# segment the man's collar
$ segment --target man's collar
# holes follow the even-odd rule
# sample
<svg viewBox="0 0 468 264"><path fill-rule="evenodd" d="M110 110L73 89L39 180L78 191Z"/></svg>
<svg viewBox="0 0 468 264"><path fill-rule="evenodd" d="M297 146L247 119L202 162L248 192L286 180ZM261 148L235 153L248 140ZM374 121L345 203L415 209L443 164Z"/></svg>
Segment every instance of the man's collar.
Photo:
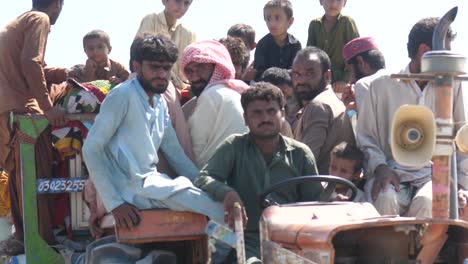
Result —
<svg viewBox="0 0 468 264"><path fill-rule="evenodd" d="M136 75L131 81L135 86L138 94L148 103L149 97L142 86L141 85L138 79L138 75Z"/></svg>
<svg viewBox="0 0 468 264"><path fill-rule="evenodd" d="M301 113L298 112L298 114L302 115L302 109L303 109L311 102L320 95L328 90L332 90L333 89L331 84L327 84L325 88L313 98L305 103L305 104L301 110L298 110L301 112ZM297 114L296 115L297 117Z"/></svg>
<svg viewBox="0 0 468 264"><path fill-rule="evenodd" d="M287 141L283 135L279 134L279 149L280 153L283 153L287 151L291 151L294 149L292 145ZM253 137L249 131L248 136L248 142L250 145L255 147L259 149L257 145L256 145Z"/></svg>
<svg viewBox="0 0 468 264"><path fill-rule="evenodd" d="M324 14L321 18L320 20L322 24L323 23L324 23L326 19L326 15ZM343 16L341 12L339 15L338 13L337 20L337 24L339 20L340 21Z"/></svg>
<svg viewBox="0 0 468 264"><path fill-rule="evenodd" d="M295 44L299 42L294 36L288 33L287 36L287 43L285 44Z"/></svg>
<svg viewBox="0 0 468 264"><path fill-rule="evenodd" d="M137 92L141 97L143 100L149 104L149 100L150 98L140 83L137 77L139 76L137 74L131 81L136 87ZM155 99L158 100L157 98L161 98L161 94L157 94L157 93L153 95L152 98L153 104L155 101Z"/></svg>
<svg viewBox="0 0 468 264"><path fill-rule="evenodd" d="M285 46L291 44L295 44L299 42L294 36L288 33L287 33ZM272 34L270 33L268 33L269 37L270 37L270 41L274 42L276 43L274 38Z"/></svg>

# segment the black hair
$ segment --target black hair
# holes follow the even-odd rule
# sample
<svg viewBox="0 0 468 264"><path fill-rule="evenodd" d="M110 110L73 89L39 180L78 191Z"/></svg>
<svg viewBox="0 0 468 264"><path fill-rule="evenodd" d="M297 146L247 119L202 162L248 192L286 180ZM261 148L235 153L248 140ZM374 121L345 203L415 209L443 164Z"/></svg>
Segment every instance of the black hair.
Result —
<svg viewBox="0 0 468 264"><path fill-rule="evenodd" d="M372 70L376 71L382 69L386 67L385 63L385 59L383 55L380 51L376 49L371 49L373 50L368 50L358 54L351 58L348 62L350 64L357 64L357 57L360 56L367 63L368 63Z"/></svg>
<svg viewBox="0 0 468 264"><path fill-rule="evenodd" d="M332 149L331 154L338 158L354 161L355 163L355 168L354 172L360 171L363 167L363 163L364 155L356 145L346 142L343 141L337 145Z"/></svg>
<svg viewBox="0 0 468 264"><path fill-rule="evenodd" d="M245 113L248 105L248 104L252 102L257 100L270 101L276 101L282 110L284 103L284 97L282 92L279 88L272 84L267 82L258 82L252 85L251 85L249 89L242 93L241 98L241 104Z"/></svg>
<svg viewBox="0 0 468 264"><path fill-rule="evenodd" d="M288 21L292 16L293 18L293 10L292 3L288 0L269 0L265 5L263 11L266 12L264 11L268 8L280 8L284 10L286 14Z"/></svg>
<svg viewBox="0 0 468 264"><path fill-rule="evenodd" d="M130 51L130 66L134 60L140 63L144 60L151 61L167 61L173 63L175 63L178 57L178 50L176 46L172 40L167 36L163 34L153 34L145 33L142 35L138 35L134 40L131 46Z"/></svg>
<svg viewBox="0 0 468 264"><path fill-rule="evenodd" d="M32 4L33 8L38 9L43 9L47 8L52 4L56 2L58 0L32 0ZM64 0L61 0L62 4Z"/></svg>
<svg viewBox="0 0 468 264"><path fill-rule="evenodd" d="M440 20L440 18L434 17L427 17L429 18L424 18L418 21L413 27L410 32L408 36L408 41L407 45L408 55L410 59L414 59L416 56L420 45L425 44L432 49L432 39L435 28ZM448 40L452 41L457 35L449 28L446 36Z"/></svg>
<svg viewBox="0 0 468 264"><path fill-rule="evenodd" d="M240 65L243 69L247 68L250 59L250 55L249 51L242 40L239 38L235 37L231 37L227 36L229 37L219 39L219 42L224 45L227 49L230 55L233 64L236 65Z"/></svg>
<svg viewBox="0 0 468 264"><path fill-rule="evenodd" d="M262 81L271 83L276 86L285 85L292 85L291 75L287 69L283 69L278 67L271 67L264 71L260 79Z"/></svg>
<svg viewBox="0 0 468 264"><path fill-rule="evenodd" d="M295 61L300 58L309 58L311 54L315 54L318 56L321 67L322 73L324 73L331 69L331 62L329 57L326 52L321 49L317 47L312 46L308 46L308 47L302 49L302 50L298 51L294 60Z"/></svg>
<svg viewBox="0 0 468 264"><path fill-rule="evenodd" d="M110 44L110 38L108 34L102 30L93 30L89 32L83 37L83 47L85 48L86 41L90 40L91 39L98 39L105 42L105 43L110 50L111 45Z"/></svg>
<svg viewBox="0 0 468 264"><path fill-rule="evenodd" d="M227 33L227 35L233 37L237 37L247 41L246 46L247 44L249 49L253 49L253 48L255 44L255 37L256 33L254 29L249 25L241 23L234 25L230 27Z"/></svg>

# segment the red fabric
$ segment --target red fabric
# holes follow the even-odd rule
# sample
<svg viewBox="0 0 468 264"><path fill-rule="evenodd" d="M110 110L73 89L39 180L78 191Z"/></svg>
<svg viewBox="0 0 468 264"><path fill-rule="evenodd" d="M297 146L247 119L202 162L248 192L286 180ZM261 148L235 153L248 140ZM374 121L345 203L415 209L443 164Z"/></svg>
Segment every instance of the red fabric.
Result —
<svg viewBox="0 0 468 264"><path fill-rule="evenodd" d="M87 84L83 83L81 85L85 90L90 92L95 95L99 102L102 103L106 95L100 89L95 86L91 84Z"/></svg>
<svg viewBox="0 0 468 264"><path fill-rule="evenodd" d="M348 61L355 56L361 53L369 50L378 49L377 45L373 37L360 37L352 40L347 43L343 48L343 58L347 61Z"/></svg>
<svg viewBox="0 0 468 264"><path fill-rule="evenodd" d="M186 67L190 62L215 64L215 68L207 87L214 85L223 83L228 87L240 93L249 87L242 81L234 79L235 77L235 70L229 53L225 46L217 41L211 40L207 40L203 41L200 41L187 46L183 53L180 65L182 73Z"/></svg>

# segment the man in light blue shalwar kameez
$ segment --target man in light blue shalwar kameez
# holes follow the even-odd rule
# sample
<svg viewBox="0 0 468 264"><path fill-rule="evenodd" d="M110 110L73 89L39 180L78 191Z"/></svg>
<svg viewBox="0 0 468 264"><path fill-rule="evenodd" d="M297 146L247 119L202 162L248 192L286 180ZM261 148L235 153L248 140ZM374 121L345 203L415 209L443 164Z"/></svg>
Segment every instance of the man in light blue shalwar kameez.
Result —
<svg viewBox="0 0 468 264"><path fill-rule="evenodd" d="M198 212L220 223L224 223L223 204L214 201L205 193L191 184L200 171L185 154L179 143L171 123L166 104L161 95L166 90L170 77L171 68L178 56L177 48L167 37L159 35L148 35L134 41L131 48L133 69L137 72L137 77L122 84L115 88L108 94L90 131L83 147L83 155L92 180L108 212L113 214L117 226L129 228L139 224L139 209L161 208ZM178 175L184 175L174 179L157 171L156 166L158 162L157 150L160 149Z"/></svg>

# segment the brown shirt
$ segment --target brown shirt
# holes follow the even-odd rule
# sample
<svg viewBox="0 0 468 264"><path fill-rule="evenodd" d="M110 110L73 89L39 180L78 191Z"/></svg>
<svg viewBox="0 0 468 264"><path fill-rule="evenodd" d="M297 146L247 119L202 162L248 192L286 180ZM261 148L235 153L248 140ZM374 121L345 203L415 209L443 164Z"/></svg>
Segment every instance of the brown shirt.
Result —
<svg viewBox="0 0 468 264"><path fill-rule="evenodd" d="M325 90L308 103L303 109L294 132L294 138L299 141L305 143L312 151L316 160L319 173L327 176L330 159L330 152L334 147L343 141L350 143L355 143L355 139L350 121L345 112L346 109L344 105L337 97L329 85Z"/></svg>
<svg viewBox="0 0 468 264"><path fill-rule="evenodd" d="M70 71L69 75L76 79L77 81L82 82L89 82L97 80L108 80L114 76L122 80L123 81L127 80L130 74L126 67L120 63L110 59L107 67L98 69L95 74L92 78L86 76L85 73L83 64L75 65Z"/></svg>
<svg viewBox="0 0 468 264"><path fill-rule="evenodd" d="M50 29L49 17L44 12L30 11L21 15L11 22L4 28L0 32L0 113L4 113L13 110L19 112L41 113L52 107L52 102L46 85L46 81L44 71L44 55L48 36Z"/></svg>

